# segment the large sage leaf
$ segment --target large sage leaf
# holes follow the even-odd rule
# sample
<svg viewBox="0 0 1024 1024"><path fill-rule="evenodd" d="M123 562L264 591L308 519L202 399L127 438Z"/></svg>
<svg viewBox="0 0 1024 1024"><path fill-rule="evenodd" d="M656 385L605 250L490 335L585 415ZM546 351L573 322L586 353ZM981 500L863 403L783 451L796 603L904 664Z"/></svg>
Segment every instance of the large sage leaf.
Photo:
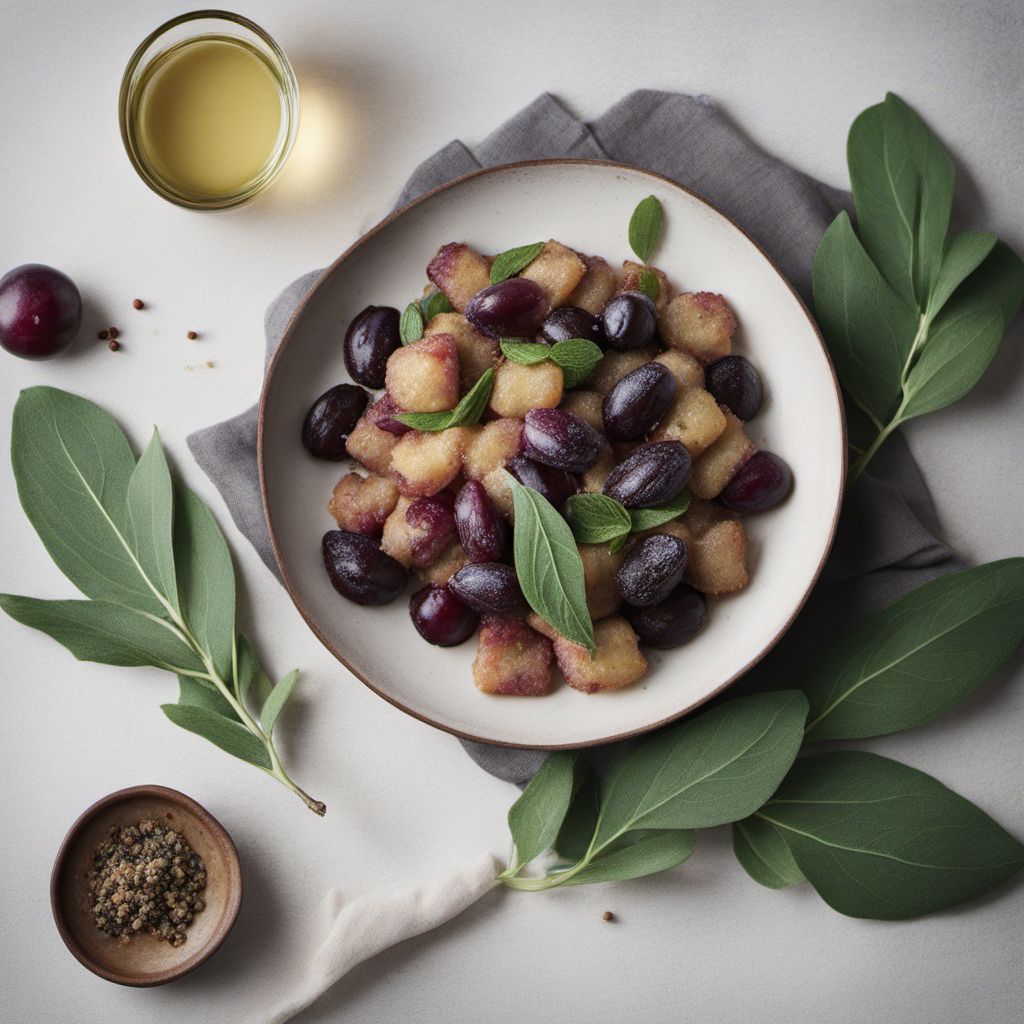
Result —
<svg viewBox="0 0 1024 1024"><path fill-rule="evenodd" d="M1024 847L984 812L931 777L903 764L866 752L838 751L799 759L776 795L756 815L779 829L802 872L830 907L850 916L885 919L905 919L936 911L980 896L999 885L1024 866Z"/></svg>
<svg viewBox="0 0 1024 1024"><path fill-rule="evenodd" d="M598 851L632 829L672 829L705 828L738 820L751 814L773 793L792 764L802 740L807 701L799 691L778 691L733 699L659 733L613 765L605 783L592 850Z"/></svg>
<svg viewBox="0 0 1024 1024"><path fill-rule="evenodd" d="M513 493L515 521L514 540L514 556L516 572L524 595L531 608L564 637L595 652L593 629L586 602L582 562L572 533L565 520L544 497L534 490L521 484L509 475L508 479Z"/></svg>
<svg viewBox="0 0 1024 1024"><path fill-rule="evenodd" d="M176 672L205 672L204 667L191 649L165 621L110 602L71 600L44 600L5 594L0 596L0 608L21 624L40 630L63 645L79 660L119 666L153 666Z"/></svg>
<svg viewBox="0 0 1024 1024"><path fill-rule="evenodd" d="M241 724L205 707L191 704L165 704L160 707L169 719L175 724L206 739L230 754L268 771L273 771L273 765L266 746L251 732Z"/></svg>
<svg viewBox="0 0 1024 1024"><path fill-rule="evenodd" d="M582 772L583 778L560 827L554 843L554 848L559 856L567 860L578 861L584 858L589 848L596 824L599 807L599 789L597 775L582 756L576 762L577 773Z"/></svg>
<svg viewBox="0 0 1024 1024"><path fill-rule="evenodd" d="M937 410L953 403L968 393L982 376L996 354L1004 333L1003 317L998 307L992 306L987 309L948 316L944 314L936 321L921 355L908 376L905 387L906 400L899 418L905 420Z"/></svg>
<svg viewBox="0 0 1024 1024"><path fill-rule="evenodd" d="M974 273L967 277L955 295L956 308L961 312L970 309L986 309L994 305L1001 310L1005 326L1010 324L1024 300L1024 261L1005 243L997 242L990 253Z"/></svg>
<svg viewBox="0 0 1024 1024"><path fill-rule="evenodd" d="M1009 558L941 577L925 584L873 616L836 645L812 671L804 689L811 704L806 733L808 740L847 739L883 735L925 723L958 703L984 683L1024 640L1024 558Z"/></svg>
<svg viewBox="0 0 1024 1024"><path fill-rule="evenodd" d="M166 610L142 575L129 538L128 491L136 463L126 437L109 414L85 399L51 387L35 387L24 390L15 404L12 431L12 463L21 504L53 560L73 584L87 596L160 615Z"/></svg>
<svg viewBox="0 0 1024 1024"><path fill-rule="evenodd" d="M564 751L551 754L545 761L508 812L508 823L515 846L515 858L509 870L514 871L535 858L553 845L575 794L584 776L584 769L577 767L581 760L580 753Z"/></svg>
<svg viewBox="0 0 1024 1024"><path fill-rule="evenodd" d="M235 637L235 578L230 552L222 532L209 509L189 488L179 484L175 489L174 546L176 557L178 585L182 610L191 631L202 649L208 652L219 675L227 682L232 679L232 654ZM239 650L240 660L252 652L246 641L244 649L240 638Z"/></svg>
<svg viewBox="0 0 1024 1024"><path fill-rule="evenodd" d="M888 285L874 265L855 235L847 214L842 211L828 228L815 254L812 279L815 311L843 386L854 401L881 425L891 418L900 402L902 374L918 327L918 316L914 308Z"/></svg>
<svg viewBox="0 0 1024 1024"><path fill-rule="evenodd" d="M847 155L859 233L868 254L887 282L908 303L923 313L941 265L952 205L955 172L948 154L917 114L895 95L889 93L882 104L866 109L855 121L849 133Z"/></svg>
<svg viewBox="0 0 1024 1024"><path fill-rule="evenodd" d="M172 529L173 505L172 481L158 433L155 428L151 440L135 467L128 488L128 518L132 546L141 569L175 610L179 610Z"/></svg>
<svg viewBox="0 0 1024 1024"><path fill-rule="evenodd" d="M687 860L695 848L696 834L691 830L639 830L627 834L592 859L588 865L563 883L567 885L584 884L626 880L641 877L670 869Z"/></svg>
<svg viewBox="0 0 1024 1024"><path fill-rule="evenodd" d="M780 889L806 880L778 829L767 821L755 815L734 823L732 827L733 845L735 856L748 875L761 885L774 889Z"/></svg>

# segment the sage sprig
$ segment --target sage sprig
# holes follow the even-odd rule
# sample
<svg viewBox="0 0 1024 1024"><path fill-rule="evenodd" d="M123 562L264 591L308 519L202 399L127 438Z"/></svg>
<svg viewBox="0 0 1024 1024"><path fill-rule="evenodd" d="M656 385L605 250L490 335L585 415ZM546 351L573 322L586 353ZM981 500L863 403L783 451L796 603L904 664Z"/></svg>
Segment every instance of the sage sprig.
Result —
<svg viewBox="0 0 1024 1024"><path fill-rule="evenodd" d="M506 250L495 257L490 270L490 280L492 284L496 284L518 274L523 270L538 256L545 246L545 242L538 242Z"/></svg>
<svg viewBox="0 0 1024 1024"><path fill-rule="evenodd" d="M663 507L647 509L628 510L616 500L606 495L597 493L582 493L571 496L567 504L569 523L575 538L579 543L588 544L608 543L612 553L619 550L631 534L656 528L684 514L689 506L691 497L688 491L684 490Z"/></svg>
<svg viewBox="0 0 1024 1024"><path fill-rule="evenodd" d="M565 339L550 346L541 343L520 341L516 339L505 338L500 341L501 352L511 361L525 365L531 365L546 361L552 361L562 369L565 389L577 388L589 378L605 353L592 340L580 338Z"/></svg>
<svg viewBox="0 0 1024 1024"><path fill-rule="evenodd" d="M455 427L476 424L487 407L493 385L495 373L493 368L489 368L485 372L453 409L448 411L428 413L400 413L395 417L402 423L415 429L427 432L436 432Z"/></svg>
<svg viewBox="0 0 1024 1024"><path fill-rule="evenodd" d="M592 813L584 806L572 826L574 832L563 839L560 831L577 796L592 799L587 783L592 773L580 754L553 754L509 811L509 824L516 849L511 865L497 877L510 888L535 891L561 886L635 878L673 867L689 857L695 846L695 830L745 818L765 801L786 775L799 749L808 702L797 690L738 697L657 734L621 757L609 770ZM543 877L522 877L522 868L555 842L560 853L569 845L581 850L583 833L587 833L586 847L573 863L561 863Z"/></svg>
<svg viewBox="0 0 1024 1024"><path fill-rule="evenodd" d="M850 130L847 156L857 217L856 229L843 211L824 234L815 256L812 279L815 311L846 394L868 420L863 431L856 431L855 455L849 478L854 482L886 439L907 420L945 407L967 394L985 372L1024 296L1024 262L988 232L949 233L955 178L953 164L939 141L909 106L890 92L882 103L863 111Z"/></svg>
<svg viewBox="0 0 1024 1024"><path fill-rule="evenodd" d="M48 386L23 390L14 408L11 461L23 509L56 565L89 600L47 600L0 594L0 607L15 620L49 634L79 659L120 666L153 666L176 674L179 680L179 700L162 708L171 721L272 775L322 816L326 806L305 793L287 775L272 739L273 726L295 687L295 672L267 691L261 722L246 706L254 678L262 675L250 644L235 632L235 575L228 546L210 511L192 491L172 479L157 432L137 462L126 436L104 410L83 398Z"/></svg>

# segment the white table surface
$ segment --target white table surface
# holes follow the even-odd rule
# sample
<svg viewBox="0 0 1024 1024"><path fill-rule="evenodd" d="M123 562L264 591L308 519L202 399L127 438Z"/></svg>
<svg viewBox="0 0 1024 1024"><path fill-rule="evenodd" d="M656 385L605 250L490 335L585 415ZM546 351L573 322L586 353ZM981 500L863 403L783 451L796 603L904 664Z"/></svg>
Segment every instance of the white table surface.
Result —
<svg viewBox="0 0 1024 1024"><path fill-rule="evenodd" d="M595 116L633 87L706 92L761 145L834 184L845 185L844 134L856 113L894 88L936 125L959 163L961 208L972 226L991 228L1024 250L1020 197L1024 112L1020 4L774 2L760 7L739 2L519 0L505 5L449 0L423 6L386 0L286 4L252 0L242 9L276 36L296 65L303 92L304 134L284 176L263 200L239 212L187 213L158 200L134 176L117 137L116 96L121 70L138 40L186 4L4 0L0 14L0 270L31 260L63 267L88 297L84 340L72 356L40 365L1 356L0 452L7 449L11 405L21 387L42 382L75 390L110 407L140 443L156 421L176 465L227 526L244 582L242 614L273 672L302 666L301 697L283 720L284 747L295 777L330 806L322 821L272 781L165 722L157 704L173 698L175 681L156 672L79 664L49 639L0 618L3 671L0 740L5 779L0 847L4 900L0 933L0 1019L8 1023L250 1021L304 955L318 898L332 884L354 895L432 875L450 863L506 847L504 815L514 791L475 768L452 739L400 714L352 679L308 633L284 592L234 530L217 495L186 452L185 434L248 405L259 391L264 306L295 275L327 262L386 211L413 165L451 137L475 141L546 88L585 116ZM801 1021L1006 1022L1024 1017L1020 932L1024 883L961 910L906 924L860 923L832 913L807 886L776 894L745 877L720 830L704 835L691 862L671 873L640 882L543 894L495 893L443 930L405 944L356 970L302 1021L439 1022ZM227 825L242 851L248 891L236 929L217 957L186 980L155 991L122 990L90 975L67 954L50 919L47 890L51 860L66 827L88 803L115 788L148 781L193 794ZM1022 552L1020 459L1024 362L1019 320L1012 339L971 397L908 432L934 490L947 538L974 562ZM1024 836L1024 697L1019 660L982 694L935 725L868 745L931 772ZM7 458L0 466L1 589L41 596L72 596L19 510ZM111 321L124 332L120 354L89 339Z"/></svg>

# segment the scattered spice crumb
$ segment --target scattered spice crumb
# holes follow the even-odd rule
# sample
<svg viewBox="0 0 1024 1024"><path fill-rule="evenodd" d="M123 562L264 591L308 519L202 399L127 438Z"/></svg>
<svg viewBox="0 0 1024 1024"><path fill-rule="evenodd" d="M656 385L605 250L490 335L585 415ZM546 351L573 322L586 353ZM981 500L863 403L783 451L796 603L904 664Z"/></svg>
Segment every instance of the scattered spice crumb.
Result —
<svg viewBox="0 0 1024 1024"><path fill-rule="evenodd" d="M98 929L126 943L135 934L145 932L176 947L186 942L186 931L197 913L205 908L204 892L207 882L206 866L180 832L149 819L144 819L135 825L112 826L106 839L94 850L88 885L94 919Z"/></svg>
<svg viewBox="0 0 1024 1024"><path fill-rule="evenodd" d="M187 339L192 341L196 340L198 336L195 331L189 330L186 335Z"/></svg>
<svg viewBox="0 0 1024 1024"><path fill-rule="evenodd" d="M120 332L117 327L112 326L108 328L107 333L110 339L114 339L118 338Z"/></svg>
<svg viewBox="0 0 1024 1024"><path fill-rule="evenodd" d="M134 309L139 310L143 309L145 304L142 299L136 298L132 301L132 305Z"/></svg>
<svg viewBox="0 0 1024 1024"><path fill-rule="evenodd" d="M215 365L213 361L207 361L204 365L208 368L214 368Z"/></svg>
<svg viewBox="0 0 1024 1024"><path fill-rule="evenodd" d="M121 347L119 342L116 339L112 338L108 342L108 348L113 352L118 351Z"/></svg>
<svg viewBox="0 0 1024 1024"><path fill-rule="evenodd" d="M98 332L97 337L100 340L107 340L109 334L108 330L105 329Z"/></svg>
<svg viewBox="0 0 1024 1024"><path fill-rule="evenodd" d="M611 922L615 921L615 916L613 912L609 911L605 911L602 916L602 920L605 922Z"/></svg>

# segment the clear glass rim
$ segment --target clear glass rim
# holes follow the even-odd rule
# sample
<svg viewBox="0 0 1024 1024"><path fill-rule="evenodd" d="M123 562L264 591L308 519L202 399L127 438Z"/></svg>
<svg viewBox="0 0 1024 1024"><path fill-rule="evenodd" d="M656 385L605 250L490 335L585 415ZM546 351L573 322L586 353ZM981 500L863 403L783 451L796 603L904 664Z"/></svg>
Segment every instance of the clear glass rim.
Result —
<svg viewBox="0 0 1024 1024"><path fill-rule="evenodd" d="M119 119L122 142L131 164L144 183L154 192L175 205L195 210L217 210L243 205L262 193L279 174L292 150L297 135L299 119L299 86L290 62L275 40L256 23L241 15L219 9L205 9L183 13L161 24L140 43L131 56L122 77L119 94ZM136 137L136 127L132 112L138 73L148 52L165 34L182 25L199 20L222 21L252 33L269 51L284 94L287 123L284 136L260 173L237 192L210 197L195 196L176 190L152 170L140 153Z"/></svg>

